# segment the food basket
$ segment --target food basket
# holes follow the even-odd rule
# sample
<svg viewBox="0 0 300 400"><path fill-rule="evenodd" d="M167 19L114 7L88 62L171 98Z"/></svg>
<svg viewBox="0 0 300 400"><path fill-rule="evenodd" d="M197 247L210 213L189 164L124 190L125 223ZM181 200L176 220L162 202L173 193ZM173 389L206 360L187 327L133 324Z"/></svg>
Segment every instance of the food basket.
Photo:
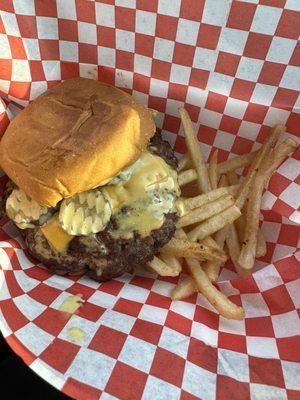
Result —
<svg viewBox="0 0 300 400"><path fill-rule="evenodd" d="M100 284L86 277L56 276L41 268L28 254L19 234L5 216L0 223L0 328L8 343L30 368L52 385L70 396L80 400L113 399L181 399L226 400L300 399L300 271L298 245L300 214L299 150L281 165L270 181L263 197L260 226L267 242L267 254L256 263L254 274L239 280L229 263L223 268L218 284L220 290L245 309L245 319L241 321L226 320L217 313L200 293L185 300L172 302L169 293L179 279L159 277L141 268L134 275L126 274L109 282ZM172 145L179 157L186 149L177 107L184 105L195 124L203 153L207 160L214 149L219 149L219 161L258 149L271 126L277 123L286 124L286 137L299 138L300 128L300 0L122 0L110 1L60 0L42 1L0 0L0 130L3 135L10 120L32 100L49 88L70 77L81 76L100 80L122 88L142 103L158 111L156 118L157 128ZM72 318L59 310L62 303L72 295L81 294L84 302ZM71 327L84 331L84 336L74 341L68 334ZM0 179L2 190L7 179L3 174Z"/></svg>

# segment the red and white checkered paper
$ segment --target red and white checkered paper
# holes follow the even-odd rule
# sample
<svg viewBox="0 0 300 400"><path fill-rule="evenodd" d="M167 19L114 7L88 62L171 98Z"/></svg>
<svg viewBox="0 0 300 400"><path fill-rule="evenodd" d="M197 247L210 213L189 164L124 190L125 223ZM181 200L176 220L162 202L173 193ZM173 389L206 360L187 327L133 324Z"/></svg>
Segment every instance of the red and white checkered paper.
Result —
<svg viewBox="0 0 300 400"><path fill-rule="evenodd" d="M104 284L99 284L85 277L59 277L39 268L35 260L29 257L19 235L7 219L1 220L0 239L0 327L9 344L34 371L63 392L78 399L184 399L225 400L300 399L300 269L297 245L299 230L299 152L285 161L271 180L263 200L262 229L267 241L268 254L257 262L257 272L244 279L237 279L230 264L222 270L219 286L235 303L244 305L246 316L244 321L230 321L220 317L200 293L184 301L171 302L169 295L178 279L158 277L142 270L133 275L128 274ZM186 150L177 109L181 104L186 107L196 125L204 154L208 159L213 149L219 148L220 160L258 148L270 127L278 122L287 125L287 136L299 137L300 45L300 0L136 0L96 1L70 0L44 1L0 0L0 87L2 98L0 105L0 128L2 133L15 114L46 89L69 77L82 76L107 82L122 88L146 105L159 111L157 125L179 154ZM75 317L69 318L58 309L69 295L83 293L84 303ZM87 335L75 343L67 336L70 327L79 327Z"/></svg>

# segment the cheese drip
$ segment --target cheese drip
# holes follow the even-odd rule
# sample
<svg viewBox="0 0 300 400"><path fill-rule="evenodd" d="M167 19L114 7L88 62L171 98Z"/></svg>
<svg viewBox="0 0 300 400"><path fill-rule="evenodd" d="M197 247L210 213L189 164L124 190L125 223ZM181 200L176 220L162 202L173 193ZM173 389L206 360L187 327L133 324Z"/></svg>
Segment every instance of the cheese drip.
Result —
<svg viewBox="0 0 300 400"><path fill-rule="evenodd" d="M110 233L114 238L128 238L132 237L134 232L138 232L142 236L148 236L152 231L161 227L164 221L164 214L175 211L174 206L175 199L180 193L179 187L177 181L177 173L160 157L152 154L148 152L144 152L140 158L139 167L132 174L130 179L122 184L107 186L102 189L103 194L109 201L117 228Z"/></svg>
<svg viewBox="0 0 300 400"><path fill-rule="evenodd" d="M76 294L78 295L72 295L66 298L60 306L59 309L60 311L68 313L73 315L74 314L75 314L77 310L81 307L83 303L82 296L81 294Z"/></svg>

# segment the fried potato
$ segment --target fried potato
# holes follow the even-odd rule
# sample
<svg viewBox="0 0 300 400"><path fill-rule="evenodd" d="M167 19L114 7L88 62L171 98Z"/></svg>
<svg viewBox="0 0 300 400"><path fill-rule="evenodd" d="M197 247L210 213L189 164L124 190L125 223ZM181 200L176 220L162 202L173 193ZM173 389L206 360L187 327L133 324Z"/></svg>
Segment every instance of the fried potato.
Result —
<svg viewBox="0 0 300 400"><path fill-rule="evenodd" d="M184 171L183 171L178 174L178 182L179 186L183 186L187 184L196 180L197 178L197 173L195 169L189 169Z"/></svg>
<svg viewBox="0 0 300 400"><path fill-rule="evenodd" d="M192 257L196 259L203 260L218 260L222 261L226 260L224 253L217 248L208 246L204 243L200 243L192 242L187 239L180 239L173 237L161 250L163 254L170 255L174 257Z"/></svg>
<svg viewBox="0 0 300 400"><path fill-rule="evenodd" d="M169 266L175 270L177 270L181 271L182 269L181 263L180 262L176 257L169 254L167 254L161 251L159 256L161 260L167 264Z"/></svg>
<svg viewBox="0 0 300 400"><path fill-rule="evenodd" d="M203 194L211 190L211 187L207 170L205 161L200 149L200 146L196 136L192 122L186 110L182 106L179 110L179 114L181 118L183 124L186 141L186 145L193 165L197 173L197 179L199 188Z"/></svg>
<svg viewBox="0 0 300 400"><path fill-rule="evenodd" d="M198 208L192 210L179 219L176 225L177 228L181 228L199 222L201 222L226 209L234 204L234 200L232 196L226 195L217 199Z"/></svg>
<svg viewBox="0 0 300 400"><path fill-rule="evenodd" d="M246 216L246 222L244 234L244 238L242 244L242 248L238 260L239 265L243 268L247 270L252 269L254 264L256 251L258 230L259 226L259 217L261 201L265 178L261 175L257 175L255 179L250 193Z"/></svg>
<svg viewBox="0 0 300 400"><path fill-rule="evenodd" d="M231 223L241 215L240 209L234 205L219 213L213 216L200 224L190 232L188 234L189 239L193 241L204 239L206 237L211 235Z"/></svg>
<svg viewBox="0 0 300 400"><path fill-rule="evenodd" d="M173 290L172 289L171 296L172 300L180 300L188 297L192 295L197 289L193 279L191 276L186 276L179 282Z"/></svg>
<svg viewBox="0 0 300 400"><path fill-rule="evenodd" d="M215 150L211 158L208 168L208 173L212 189L216 189L217 188L218 180L218 150Z"/></svg>
<svg viewBox="0 0 300 400"><path fill-rule="evenodd" d="M298 147L300 145L293 140L291 139L286 139L286 140L277 146L271 153L266 165L265 164L266 170L260 169L259 173L264 175L267 181L273 173L280 165L288 155L295 151Z"/></svg>
<svg viewBox="0 0 300 400"><path fill-rule="evenodd" d="M270 133L267 138L258 152L255 156L252 162L248 172L245 178L241 183L236 196L236 206L240 209L242 209L248 196L249 188L258 172L258 170L261 164L265 159L273 146L276 142L280 134L284 132L286 128L281 125L277 125L272 128Z"/></svg>
<svg viewBox="0 0 300 400"><path fill-rule="evenodd" d="M199 261L192 258L186 258L187 264L195 285L199 292L203 294L207 299L216 309L221 315L227 318L232 319L244 319L244 312L242 308L237 306L232 302L212 284L206 274L203 270ZM182 229L179 229L176 234L182 238L182 240L187 237Z"/></svg>
<svg viewBox="0 0 300 400"><path fill-rule="evenodd" d="M208 277L201 267L200 263L194 259L187 259L188 268L196 284L196 287L218 311L223 317L230 319L235 319L239 320L244 318L244 312L243 308L238 306L232 302L212 284Z"/></svg>
<svg viewBox="0 0 300 400"><path fill-rule="evenodd" d="M203 269L204 269L209 279L213 282L217 281L218 277L219 277L220 269L223 263L222 261L206 261L203 265ZM215 240L218 246L223 250L226 238L228 226L227 226L216 232L215 236Z"/></svg>
<svg viewBox="0 0 300 400"><path fill-rule="evenodd" d="M250 193L249 200L247 207L246 222L242 247L238 262L243 269L252 269L254 264L257 248L259 224L259 217L261 201L264 185L265 183L282 162L288 154L295 150L299 146L296 142L290 139L287 139L273 150L268 157L267 157L262 161Z"/></svg>
<svg viewBox="0 0 300 400"><path fill-rule="evenodd" d="M235 157L227 160L218 164L218 172L220 175L225 174L229 172L234 171L238 169L246 166L249 165L256 155L258 151L255 151L250 153Z"/></svg>
<svg viewBox="0 0 300 400"><path fill-rule="evenodd" d="M186 213L191 210L202 206L213 201L218 199L227 194L233 195L237 192L238 186L239 185L235 185L231 186L219 188L218 188L209 192L194 197L184 198L183 201L182 200L185 212Z"/></svg>
<svg viewBox="0 0 300 400"><path fill-rule="evenodd" d="M227 173L249 165L256 155L258 151L255 151L250 153L239 156L233 158L217 164L217 169L218 175L226 174ZM180 172L179 176L182 181L182 185L186 184L192 181L197 179L197 174L193 167L189 157L188 153L186 153L179 162L179 166L178 171ZM186 171L190 171L186 174L185 173Z"/></svg>
<svg viewBox="0 0 300 400"><path fill-rule="evenodd" d="M255 253L256 258L259 258L265 256L267 251L267 247L265 239L260 228L258 228L257 239L256 255Z"/></svg>
<svg viewBox="0 0 300 400"><path fill-rule="evenodd" d="M162 276L177 276L180 274L181 270L181 265L180 268L175 268L172 266L168 265L163 261L159 258L155 256L152 260L147 263L148 268L149 267L158 274Z"/></svg>
<svg viewBox="0 0 300 400"><path fill-rule="evenodd" d="M185 169L190 168L192 165L189 155L189 153L184 153L178 163L178 170L179 172L184 170Z"/></svg>

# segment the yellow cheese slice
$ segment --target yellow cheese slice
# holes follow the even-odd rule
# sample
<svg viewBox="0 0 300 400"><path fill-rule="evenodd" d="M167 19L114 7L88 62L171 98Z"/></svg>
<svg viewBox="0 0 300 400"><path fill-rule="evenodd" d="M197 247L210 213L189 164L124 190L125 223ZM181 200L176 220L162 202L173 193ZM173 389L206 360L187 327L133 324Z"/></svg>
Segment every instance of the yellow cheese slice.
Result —
<svg viewBox="0 0 300 400"><path fill-rule="evenodd" d="M42 232L48 241L51 246L58 252L60 253L66 250L70 242L73 238L74 236L70 235L60 226L58 218L58 213L56 213L47 223L40 228Z"/></svg>

